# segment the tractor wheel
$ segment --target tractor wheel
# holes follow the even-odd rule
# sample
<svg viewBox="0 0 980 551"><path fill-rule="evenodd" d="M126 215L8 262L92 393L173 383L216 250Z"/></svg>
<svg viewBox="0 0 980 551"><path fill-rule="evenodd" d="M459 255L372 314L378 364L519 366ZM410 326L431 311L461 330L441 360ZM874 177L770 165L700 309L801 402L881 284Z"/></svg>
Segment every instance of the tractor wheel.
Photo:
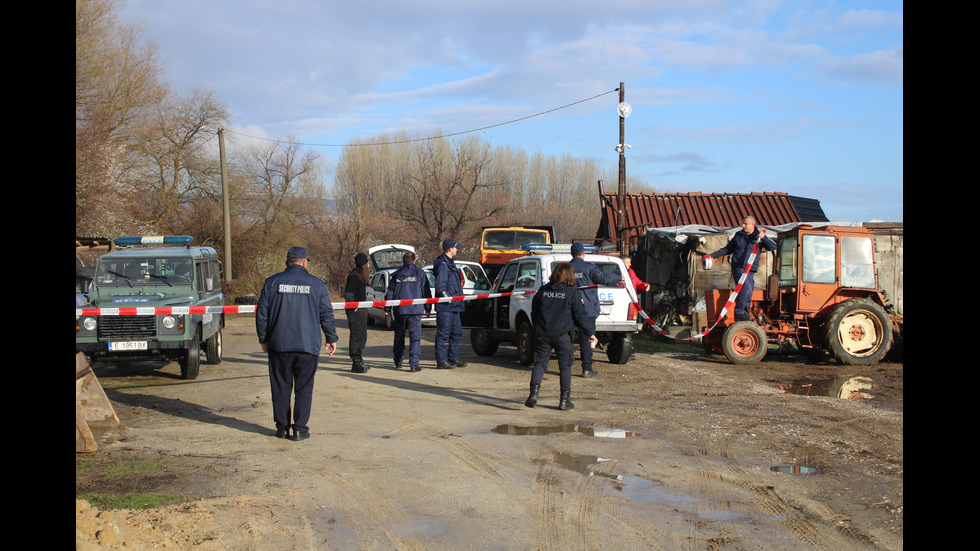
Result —
<svg viewBox="0 0 980 551"><path fill-rule="evenodd" d="M756 363L762 360L768 350L768 342L764 331L753 321L741 321L730 326L724 333L722 341L722 349L727 359L733 363L741 365Z"/></svg>
<svg viewBox="0 0 980 551"><path fill-rule="evenodd" d="M471 346L476 353L481 356L491 356L497 351L499 343L493 336L490 330L482 328L475 328L471 330L470 336Z"/></svg>
<svg viewBox="0 0 980 551"><path fill-rule="evenodd" d="M892 328L890 319L882 307L870 300L861 298L848 300L835 307L828 319L826 326L826 343L831 354L841 363L848 365L873 365L883 358L890 349L893 339Z"/></svg>

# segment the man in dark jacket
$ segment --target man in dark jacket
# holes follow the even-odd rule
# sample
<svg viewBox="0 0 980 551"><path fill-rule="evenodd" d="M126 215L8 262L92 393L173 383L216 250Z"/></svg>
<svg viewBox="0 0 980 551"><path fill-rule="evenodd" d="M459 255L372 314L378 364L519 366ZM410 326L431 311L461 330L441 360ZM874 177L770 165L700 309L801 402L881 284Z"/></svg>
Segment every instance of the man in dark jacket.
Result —
<svg viewBox="0 0 980 551"><path fill-rule="evenodd" d="M760 232L756 225L756 219L751 215L745 217L741 225L742 229L735 234L726 246L709 255L714 258L731 255L730 261L733 280L737 284L747 265L753 249L757 241L760 246L759 253L763 249L771 251L776 250L776 243L767 237L760 237ZM750 311L751 299L754 289L754 275L759 269L760 255L757 253L735 301L735 321L748 321L752 320Z"/></svg>
<svg viewBox="0 0 980 551"><path fill-rule="evenodd" d="M566 410L574 407L570 400L571 378L571 367L574 360L574 347L569 333L573 330L577 330L579 334L586 335L589 345L595 343L594 324L587 314L581 292L575 288L575 272L570 263L563 262L557 265L551 275L549 282L538 289L532 299L531 317L534 334L534 364L530 385L530 394L525 404L528 408L536 405L541 382L553 349L558 359L560 382L560 393L559 410Z"/></svg>
<svg viewBox="0 0 980 551"><path fill-rule="evenodd" d="M349 355L352 361L351 371L357 373L366 373L370 368L364 364L362 354L367 341L367 308L354 308L344 310L347 318L349 331ZM344 302L366 302L366 288L369 283L368 274L368 256L363 253L358 253L354 259L355 267L348 275L344 289Z"/></svg>
<svg viewBox="0 0 980 551"><path fill-rule="evenodd" d="M420 363L421 317L424 312L427 316L431 310L431 304L414 304L384 308L386 312L394 312L394 327L393 358L396 369L400 368L403 360L405 345L404 339L407 331L409 338L409 364L411 373L421 371ZM392 274L385 297L385 301L430 298L431 293L426 273L415 264L416 258L414 253L408 252L403 255L403 265Z"/></svg>
<svg viewBox="0 0 980 551"><path fill-rule="evenodd" d="M581 290L587 313L594 331L596 320L600 314L600 308L597 285L613 285L623 280L619 274L607 274L602 270L584 259L584 246L580 243L574 243L570 249L573 257L570 263L574 269L577 287ZM595 377L598 373L593 368L593 349L589 338L590 334L579 332L578 337L583 372L582 377Z"/></svg>
<svg viewBox="0 0 980 551"><path fill-rule="evenodd" d="M450 369L467 366L465 362L458 361L458 344L462 334L460 315L465 309L465 302L459 301L436 304L437 317L437 328L435 340L435 352L438 369ZM454 238L445 239L442 245L444 253L433 262L433 269L435 277L435 293L437 298L446 297L463 297L463 291L460 270L455 266L454 258L458 251L458 243Z"/></svg>
<svg viewBox="0 0 980 551"><path fill-rule="evenodd" d="M256 332L262 348L268 355L274 419L277 429L276 437L297 440L309 439L309 427L314 379L317 368L321 343L321 331L326 340L325 349L332 357L338 340L328 288L324 282L307 271L308 262L306 248L293 247L288 250L285 270L266 279L256 309ZM295 388L295 403L291 412L290 400Z"/></svg>

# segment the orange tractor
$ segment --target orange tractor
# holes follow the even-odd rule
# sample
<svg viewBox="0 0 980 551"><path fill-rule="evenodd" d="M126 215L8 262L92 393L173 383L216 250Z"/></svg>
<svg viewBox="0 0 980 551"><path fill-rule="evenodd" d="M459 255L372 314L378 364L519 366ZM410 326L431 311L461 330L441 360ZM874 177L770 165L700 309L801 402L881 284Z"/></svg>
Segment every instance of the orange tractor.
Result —
<svg viewBox="0 0 980 551"><path fill-rule="evenodd" d="M841 363L849 365L872 365L887 355L895 337L901 335L902 319L889 314L885 293L879 289L875 258L874 235L866 228L833 226L817 228L803 225L779 235L773 274L769 276L765 289L754 291L751 302L752 321L735 321L732 307L703 339L705 349L725 355L734 364L748 364L760 361L772 344L781 348L791 343L802 353L825 350ZM705 295L707 320L717 320L733 291L728 289L711 289Z"/></svg>

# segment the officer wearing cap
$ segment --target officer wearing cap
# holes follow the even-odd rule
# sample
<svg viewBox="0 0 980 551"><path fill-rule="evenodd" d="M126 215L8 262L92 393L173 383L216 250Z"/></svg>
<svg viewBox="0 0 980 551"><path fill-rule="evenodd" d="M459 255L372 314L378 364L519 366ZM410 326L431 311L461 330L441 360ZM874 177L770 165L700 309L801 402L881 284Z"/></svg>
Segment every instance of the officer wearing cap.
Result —
<svg viewBox="0 0 980 551"><path fill-rule="evenodd" d="M462 334L460 315L465 309L465 301L456 301L436 304L437 317L437 329L435 339L435 352L438 369L450 369L467 366L465 362L458 361L458 344ZM452 238L447 238L442 244L444 253L437 258L433 264L436 297L452 297L463 296L463 291L460 272L455 264L454 259L458 251L458 242Z"/></svg>
<svg viewBox="0 0 980 551"><path fill-rule="evenodd" d="M400 369L404 357L406 332L409 338L409 371L414 372L422 371L420 366L422 314L431 314L431 304L409 304L385 308L386 312L394 311L394 324L393 359L396 369ZM416 255L410 251L403 255L403 265L391 275L391 281L385 296L385 301L427 299L432 297L427 274L416 265Z"/></svg>
<svg viewBox="0 0 980 551"><path fill-rule="evenodd" d="M623 280L618 274L607 274L602 270L584 259L584 247L582 243L574 243L570 249L573 257L570 263L574 269L577 287L581 290L592 331L588 332L578 331L578 340L583 371L582 377L595 377L598 373L593 369L592 348L589 337L595 333L595 324L600 312L600 308L597 285L612 285Z"/></svg>
<svg viewBox="0 0 980 551"><path fill-rule="evenodd" d="M264 352L268 354L274 418L277 437L298 440L309 438L309 421L311 410L314 378L317 368L321 343L321 331L326 340L325 349L331 357L336 350L338 339L328 287L323 281L308 272L307 250L302 247L293 247L288 250L285 270L266 279L256 309L256 329L258 338ZM290 408L291 394L295 394L294 407Z"/></svg>

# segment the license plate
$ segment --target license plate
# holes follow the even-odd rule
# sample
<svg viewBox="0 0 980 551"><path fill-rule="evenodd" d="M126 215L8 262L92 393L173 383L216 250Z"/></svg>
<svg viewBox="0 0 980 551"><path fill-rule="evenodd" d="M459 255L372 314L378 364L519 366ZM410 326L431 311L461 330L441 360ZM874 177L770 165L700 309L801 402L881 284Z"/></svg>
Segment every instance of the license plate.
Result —
<svg viewBox="0 0 980 551"><path fill-rule="evenodd" d="M610 315L612 310L612 305L600 305L600 314L603 315Z"/></svg>
<svg viewBox="0 0 980 551"><path fill-rule="evenodd" d="M144 350L148 350L146 341L122 341L120 342L108 342L108 349L111 351Z"/></svg>

